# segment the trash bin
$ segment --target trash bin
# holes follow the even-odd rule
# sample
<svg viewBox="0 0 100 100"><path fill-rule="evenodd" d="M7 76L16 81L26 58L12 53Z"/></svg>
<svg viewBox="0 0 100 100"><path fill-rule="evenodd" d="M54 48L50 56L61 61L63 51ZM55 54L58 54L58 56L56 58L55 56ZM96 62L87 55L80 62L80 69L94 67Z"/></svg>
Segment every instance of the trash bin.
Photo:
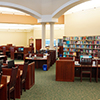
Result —
<svg viewBox="0 0 100 100"><path fill-rule="evenodd" d="M44 71L47 71L47 64L45 64L42 66Z"/></svg>
<svg viewBox="0 0 100 100"><path fill-rule="evenodd" d="M59 53L59 57L62 57L64 55L60 54Z"/></svg>

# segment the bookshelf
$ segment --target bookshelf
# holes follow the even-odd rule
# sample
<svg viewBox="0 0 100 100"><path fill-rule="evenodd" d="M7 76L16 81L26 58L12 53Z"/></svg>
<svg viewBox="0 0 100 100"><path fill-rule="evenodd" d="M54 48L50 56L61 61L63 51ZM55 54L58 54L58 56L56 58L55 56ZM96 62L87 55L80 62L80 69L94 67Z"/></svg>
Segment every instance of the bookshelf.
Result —
<svg viewBox="0 0 100 100"><path fill-rule="evenodd" d="M100 36L91 36L77 37L70 37L64 36L63 39L63 57L70 56L76 56L76 52L81 52L79 53L84 54L93 55L91 56L96 57L98 52L100 49Z"/></svg>

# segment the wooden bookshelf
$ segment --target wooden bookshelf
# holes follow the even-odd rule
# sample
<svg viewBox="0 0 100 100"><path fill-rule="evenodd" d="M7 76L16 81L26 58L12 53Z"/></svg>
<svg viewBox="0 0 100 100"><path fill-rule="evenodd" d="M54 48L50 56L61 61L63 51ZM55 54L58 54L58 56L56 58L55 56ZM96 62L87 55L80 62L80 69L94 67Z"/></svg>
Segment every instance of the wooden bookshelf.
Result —
<svg viewBox="0 0 100 100"><path fill-rule="evenodd" d="M76 52L79 52L84 54L93 55L91 56L96 57L98 52L100 49L100 36L91 36L77 37L68 37L64 36L63 39L63 57L65 57L69 55L70 56L76 56Z"/></svg>

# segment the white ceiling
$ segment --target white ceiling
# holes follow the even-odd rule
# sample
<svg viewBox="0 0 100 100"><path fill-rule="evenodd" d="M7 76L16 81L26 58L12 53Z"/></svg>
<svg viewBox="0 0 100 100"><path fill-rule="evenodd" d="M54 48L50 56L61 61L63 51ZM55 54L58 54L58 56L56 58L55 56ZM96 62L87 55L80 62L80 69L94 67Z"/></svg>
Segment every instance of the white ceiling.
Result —
<svg viewBox="0 0 100 100"><path fill-rule="evenodd" d="M96 7L100 7L100 0L93 0L86 2L76 6L72 8L63 14L66 14L64 15L74 12L76 12L84 10L89 9ZM24 25L20 24L2 24L1 22L0 27L0 29L32 29L34 27L36 26L30 25L26 25L22 24ZM11 14L24 15L29 15L25 13L24 12L9 8L4 7L0 7L0 13L4 14L2 13ZM59 26L58 24L57 28Z"/></svg>

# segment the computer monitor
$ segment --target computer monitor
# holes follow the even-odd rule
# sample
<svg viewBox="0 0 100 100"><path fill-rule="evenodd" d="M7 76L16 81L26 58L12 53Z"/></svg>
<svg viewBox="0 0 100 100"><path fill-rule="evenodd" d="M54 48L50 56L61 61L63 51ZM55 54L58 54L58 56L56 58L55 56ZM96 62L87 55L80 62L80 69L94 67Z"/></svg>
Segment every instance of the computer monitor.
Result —
<svg viewBox="0 0 100 100"><path fill-rule="evenodd" d="M15 67L14 62L14 60L10 60L12 61L8 61L8 68L10 68Z"/></svg>
<svg viewBox="0 0 100 100"><path fill-rule="evenodd" d="M90 55L80 55L80 62L81 64L81 59L84 58L92 58L92 56Z"/></svg>
<svg viewBox="0 0 100 100"><path fill-rule="evenodd" d="M25 51L24 50L24 48L20 48L21 52Z"/></svg>
<svg viewBox="0 0 100 100"><path fill-rule="evenodd" d="M80 58L92 58L92 56L90 55L80 55Z"/></svg>
<svg viewBox="0 0 100 100"><path fill-rule="evenodd" d="M18 48L18 52L23 52L24 50L24 48Z"/></svg>

